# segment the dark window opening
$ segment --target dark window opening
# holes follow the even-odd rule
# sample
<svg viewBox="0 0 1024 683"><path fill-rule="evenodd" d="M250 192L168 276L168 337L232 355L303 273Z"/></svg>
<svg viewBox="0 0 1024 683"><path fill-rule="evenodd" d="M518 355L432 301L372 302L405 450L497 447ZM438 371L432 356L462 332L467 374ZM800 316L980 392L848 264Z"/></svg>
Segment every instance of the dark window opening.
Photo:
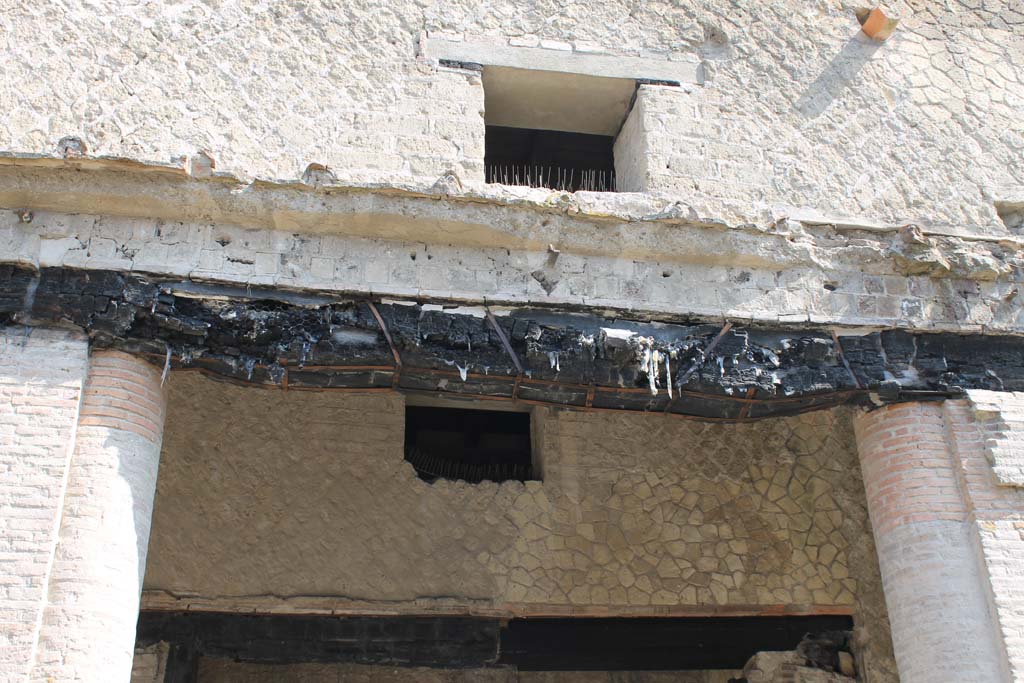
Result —
<svg viewBox="0 0 1024 683"><path fill-rule="evenodd" d="M529 413L409 406L406 410L405 459L413 465L421 479L432 482L439 478L477 483L487 480L500 482L510 480L526 481L533 478L530 430L530 417Z"/></svg>
<svg viewBox="0 0 1024 683"><path fill-rule="evenodd" d="M486 182L545 188L571 192L580 191L615 191L615 176L613 151L614 137L592 134L487 125L485 143Z"/></svg>

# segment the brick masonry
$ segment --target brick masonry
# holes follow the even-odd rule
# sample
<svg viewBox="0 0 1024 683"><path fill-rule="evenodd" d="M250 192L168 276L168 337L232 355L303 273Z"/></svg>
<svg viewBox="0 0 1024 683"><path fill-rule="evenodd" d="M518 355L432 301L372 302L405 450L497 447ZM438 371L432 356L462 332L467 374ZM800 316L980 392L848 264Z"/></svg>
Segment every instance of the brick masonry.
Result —
<svg viewBox="0 0 1024 683"><path fill-rule="evenodd" d="M0 329L0 682L23 681L28 674L38 635L60 520L66 477L75 437L81 393L87 370L87 343L85 337L69 331L10 327Z"/></svg>
<svg viewBox="0 0 1024 683"><path fill-rule="evenodd" d="M1024 394L1016 392L972 391L970 397L978 427L981 431L988 460L991 465L999 486L1018 488L1024 488Z"/></svg>
<svg viewBox="0 0 1024 683"><path fill-rule="evenodd" d="M1024 539L1024 490L1001 485L989 456L993 445L1021 438L1006 426L1017 422L1022 403L1018 394L972 393L969 401L948 401L944 404L899 404L857 417L855 424L868 503L875 536L901 680L906 683L940 680L977 681L1024 680Z"/></svg>
<svg viewBox="0 0 1024 683"><path fill-rule="evenodd" d="M165 409L160 370L131 355L107 351L92 354L69 474L62 521L31 681L126 680L132 668L135 628L145 565Z"/></svg>
<svg viewBox="0 0 1024 683"><path fill-rule="evenodd" d="M1015 455L1024 439L1024 429L1020 429L1024 416L1024 394L1009 392L971 391L967 401L946 402L945 406L946 418L958 462L962 491L971 508L971 517L980 548L991 609L995 616L1008 669L1013 681L1024 681L1024 488L1016 483L1020 457Z"/></svg>

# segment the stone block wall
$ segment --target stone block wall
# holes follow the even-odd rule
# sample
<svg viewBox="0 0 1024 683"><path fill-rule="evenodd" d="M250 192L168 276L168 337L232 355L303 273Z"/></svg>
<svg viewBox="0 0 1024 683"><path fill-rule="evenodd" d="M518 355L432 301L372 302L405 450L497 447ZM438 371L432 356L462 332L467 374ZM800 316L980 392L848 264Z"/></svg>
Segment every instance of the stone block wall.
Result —
<svg viewBox="0 0 1024 683"><path fill-rule="evenodd" d="M0 329L0 681L21 682L27 678L36 649L61 516L67 472L74 444L82 389L87 369L87 343L84 337L69 331L8 327Z"/></svg>
<svg viewBox="0 0 1024 683"><path fill-rule="evenodd" d="M651 134L646 130L645 99L641 96L645 88L641 86L638 90L634 104L615 139L613 150L616 180L616 191L621 192L644 192L651 186L648 177L650 163L649 158L650 154Z"/></svg>
<svg viewBox="0 0 1024 683"><path fill-rule="evenodd" d="M252 391L178 371L172 374L168 421L150 545L144 606L159 609L366 612L619 615L756 614L783 610L854 614L865 659L861 666L877 681L894 680L886 616L847 412L837 411L747 425L716 425L663 418L539 410L535 428L544 481L521 483L422 482L403 458L403 400L397 395Z"/></svg>
<svg viewBox="0 0 1024 683"><path fill-rule="evenodd" d="M997 196L1021 185L1021 178L977 182L969 177L971 160L1001 153L985 141L976 150L949 137L953 130L994 132L986 116L1013 117L1021 102L1005 95L1020 89L1022 58L1019 31L998 29L1000 13L1014 23L1024 19L1009 3L994 3L983 12L991 20L987 24L961 3L912 3L888 7L902 12L903 22L890 40L881 44L856 31L841 32L839 22L820 22L802 32L779 31L775 23L795 20L793 8L785 3L750 11L743 28L722 26L725 33L703 45L708 78L704 88L648 88L644 94L655 142L652 149L650 191L703 194L740 201L792 205L795 197L804 205L856 215L907 216L916 213L915 203L953 222L988 223L997 230L1003 228L989 207L969 198L971 192ZM948 179L945 189L921 178L904 175L910 168L927 168ZM740 94L737 88L750 87L750 93ZM986 82L982 92L971 85Z"/></svg>
<svg viewBox="0 0 1024 683"><path fill-rule="evenodd" d="M52 3L17 8L5 15L3 27L11 54L0 90L0 109L9 113L0 129L0 149L13 154L58 155L57 142L66 135L81 136L91 153L164 163L206 150L221 169L246 178L297 179L309 163L325 164L343 178L390 182L413 178L437 178L451 167L472 182L482 181L483 92L477 75L441 67L423 52L427 40L496 44L514 49L700 62L701 83L682 96L660 87L651 99L659 122L649 191L669 193L685 202L738 200L760 206L808 207L827 213L964 226L994 234L1008 232L993 203L1016 194L1024 181L1016 159L1022 134L1019 97L1024 50L1019 38L1023 17L1013 1L898 2L892 7L903 20L889 41L878 43L861 34L852 5L821 2L749 6L730 0L706 0L681 6L665 1L630 10L615 1L563 3L556 11L539 2L494 1L483 12L474 1L407 3L352 2L340 10L326 3L272 7L248 0L234 5L136 8L105 0L97 5ZM45 40L51 34L65 36L60 50Z"/></svg>

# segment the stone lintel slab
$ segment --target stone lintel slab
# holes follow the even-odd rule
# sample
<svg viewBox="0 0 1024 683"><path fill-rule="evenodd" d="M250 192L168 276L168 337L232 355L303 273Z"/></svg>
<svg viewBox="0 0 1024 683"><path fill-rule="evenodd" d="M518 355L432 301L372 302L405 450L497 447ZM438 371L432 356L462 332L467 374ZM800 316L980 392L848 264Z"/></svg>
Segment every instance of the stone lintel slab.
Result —
<svg viewBox="0 0 1024 683"><path fill-rule="evenodd" d="M545 46L543 42L535 47L510 45L507 41L476 39L456 41L427 36L421 40L421 56L430 60L442 60L527 70L556 72L608 78L639 79L680 83L699 84L703 83L703 70L698 55L687 55L688 59L674 60L576 50L570 44Z"/></svg>

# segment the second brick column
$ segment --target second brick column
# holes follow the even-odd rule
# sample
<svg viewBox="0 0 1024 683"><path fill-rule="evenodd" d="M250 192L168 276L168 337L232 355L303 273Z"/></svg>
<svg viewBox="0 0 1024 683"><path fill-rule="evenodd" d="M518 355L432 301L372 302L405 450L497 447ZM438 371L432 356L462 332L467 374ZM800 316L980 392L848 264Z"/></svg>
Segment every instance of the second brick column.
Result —
<svg viewBox="0 0 1024 683"><path fill-rule="evenodd" d="M987 599L986 586L972 524L953 460L941 403L903 403L858 415L854 422L868 506L876 544L900 678L903 683L933 683L937 681L985 683L1007 680Z"/></svg>
<svg viewBox="0 0 1024 683"><path fill-rule="evenodd" d="M80 413L76 442L69 470L61 524L32 676L32 681L126 681L130 678L141 589L145 566L166 404L159 369L134 356L110 350L93 353Z"/></svg>

